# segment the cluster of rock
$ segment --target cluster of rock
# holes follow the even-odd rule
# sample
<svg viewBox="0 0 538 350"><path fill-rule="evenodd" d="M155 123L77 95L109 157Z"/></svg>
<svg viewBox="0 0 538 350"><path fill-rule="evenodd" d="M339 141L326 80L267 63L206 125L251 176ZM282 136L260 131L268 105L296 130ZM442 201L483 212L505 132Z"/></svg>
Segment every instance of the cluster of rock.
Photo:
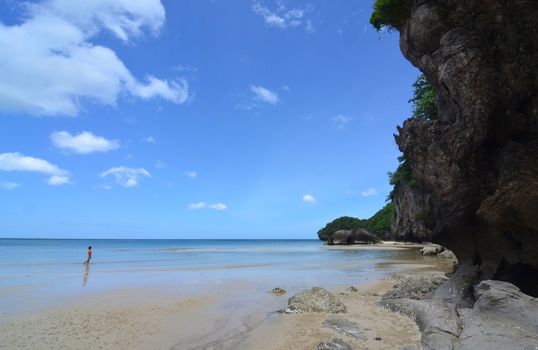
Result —
<svg viewBox="0 0 538 350"><path fill-rule="evenodd" d="M381 239L375 235L362 228L358 228L351 230L340 230L336 231L328 238L327 243L329 245L341 245L364 244L369 244L382 243Z"/></svg>
<svg viewBox="0 0 538 350"><path fill-rule="evenodd" d="M454 253L444 247L437 245L428 245L430 246L423 247L420 251L422 255L427 256L437 256L447 258L456 259L456 257Z"/></svg>
<svg viewBox="0 0 538 350"><path fill-rule="evenodd" d="M442 298L443 293L434 290L439 281L430 275L430 284L427 280L417 280L417 276L410 276L407 282L397 285L382 298L380 304L394 311L403 313L415 319L422 333L422 345L424 350L493 350L524 349L530 350L538 348L538 300L523 293L514 285L506 282L487 280L476 285L473 291L476 301L473 306L466 308L447 301Z"/></svg>

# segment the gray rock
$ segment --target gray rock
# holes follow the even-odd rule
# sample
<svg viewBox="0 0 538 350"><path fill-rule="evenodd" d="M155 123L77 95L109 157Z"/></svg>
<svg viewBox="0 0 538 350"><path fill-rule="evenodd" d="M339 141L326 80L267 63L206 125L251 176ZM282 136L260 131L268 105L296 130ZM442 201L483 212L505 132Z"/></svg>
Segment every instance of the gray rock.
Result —
<svg viewBox="0 0 538 350"><path fill-rule="evenodd" d="M449 258L452 259L456 259L456 255L450 250L445 250L438 254L439 257Z"/></svg>
<svg viewBox="0 0 538 350"><path fill-rule="evenodd" d="M384 299L379 303L393 311L402 313L414 319L417 323L422 334L421 342L424 350L452 350L455 342L460 332L457 313L454 305L442 302L426 301L406 299Z"/></svg>
<svg viewBox="0 0 538 350"><path fill-rule="evenodd" d="M441 246L435 245L431 245L433 246L429 246L423 247L420 251L422 255L427 256L437 255L443 251L445 250L445 248Z"/></svg>
<svg viewBox="0 0 538 350"><path fill-rule="evenodd" d="M359 327L357 323L344 319L336 318L338 319L328 319L323 322L323 326L329 328L333 329L337 331L343 335L353 337L365 341L368 339L364 334Z"/></svg>
<svg viewBox="0 0 538 350"><path fill-rule="evenodd" d="M486 280L478 284L473 291L476 301L473 308L462 308L456 309L455 303L449 303L437 298L429 301L405 299L382 299L381 304L394 311L400 312L414 318L422 333L422 345L424 350L497 350L538 349L538 300L521 292L518 288L511 284L506 282Z"/></svg>
<svg viewBox="0 0 538 350"><path fill-rule="evenodd" d="M358 289L356 287L352 286L351 286L347 288L346 291L351 292L358 292Z"/></svg>
<svg viewBox="0 0 538 350"><path fill-rule="evenodd" d="M538 349L538 299L524 294L515 286L506 282L487 280L478 284L474 289L476 301L473 309L465 309L460 312L463 329L460 338L461 349L486 349L490 350L519 349Z"/></svg>
<svg viewBox="0 0 538 350"><path fill-rule="evenodd" d="M295 295L288 299L288 307L285 308L279 311L285 313L297 313L314 312L337 313L343 313L347 312L346 306L332 294L323 288L318 287L314 287L311 289L305 290Z"/></svg>
<svg viewBox="0 0 538 350"><path fill-rule="evenodd" d="M334 339L329 342L324 343L320 343L318 346L318 350L352 350L351 346L350 346L341 339Z"/></svg>

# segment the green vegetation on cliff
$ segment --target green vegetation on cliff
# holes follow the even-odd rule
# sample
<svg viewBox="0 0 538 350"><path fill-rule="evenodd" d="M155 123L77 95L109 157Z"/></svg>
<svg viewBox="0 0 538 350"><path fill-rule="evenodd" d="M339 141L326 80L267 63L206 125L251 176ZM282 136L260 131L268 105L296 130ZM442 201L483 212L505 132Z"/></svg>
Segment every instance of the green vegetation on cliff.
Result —
<svg viewBox="0 0 538 350"><path fill-rule="evenodd" d="M318 231L318 237L322 240L327 240L336 230L349 230L358 228L362 228L378 236L387 236L391 229L393 213L393 203L388 203L388 204L368 219L360 219L346 216L338 218L330 222L322 229Z"/></svg>
<svg viewBox="0 0 538 350"><path fill-rule="evenodd" d="M373 5L373 12L370 19L370 22L378 32L385 28L389 30L399 27L405 23L405 19L409 17L411 8L411 0L376 0Z"/></svg>
<svg viewBox="0 0 538 350"><path fill-rule="evenodd" d="M413 110L411 118L416 118L422 120L432 120L437 119L438 115L437 104L436 105L437 96L436 92L431 83L427 79L424 74L421 74L413 84L414 91L413 98L408 101L413 104Z"/></svg>

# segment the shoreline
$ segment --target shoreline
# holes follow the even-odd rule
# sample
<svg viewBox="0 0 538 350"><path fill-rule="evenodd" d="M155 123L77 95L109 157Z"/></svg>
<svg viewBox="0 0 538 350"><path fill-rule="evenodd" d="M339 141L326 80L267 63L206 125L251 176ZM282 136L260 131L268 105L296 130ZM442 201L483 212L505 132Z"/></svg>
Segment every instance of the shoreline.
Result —
<svg viewBox="0 0 538 350"><path fill-rule="evenodd" d="M166 285L135 287L95 293L81 300L73 299L60 305L46 307L42 311L16 314L5 318L0 322L0 335L8 349L43 349L47 348L84 349L114 348L119 349L257 349L316 348L319 341L327 341L332 331L321 326L322 321L334 315L319 314L281 315L274 312L286 305L287 299L292 296L291 291L282 296L275 296L248 281L232 281L228 283L195 295L188 295L176 285ZM368 349L382 348L397 339L408 339L409 344L419 344L420 334L414 321L380 308L376 303L382 294L395 282L385 276L353 285L360 291L349 293L345 290L353 284L328 288L349 307L350 313L342 317L360 320L362 328L368 329ZM410 260L381 262L381 269L398 266L396 273L404 273L442 271L446 266L440 263L447 259L433 258L427 263L414 263ZM344 249L382 249L388 246L375 247L369 245L364 247L348 246ZM393 249L417 248L418 246L402 245ZM364 345L350 340L359 349ZM378 336L385 340L380 342L374 339ZM342 246L332 246L328 249L338 249Z"/></svg>

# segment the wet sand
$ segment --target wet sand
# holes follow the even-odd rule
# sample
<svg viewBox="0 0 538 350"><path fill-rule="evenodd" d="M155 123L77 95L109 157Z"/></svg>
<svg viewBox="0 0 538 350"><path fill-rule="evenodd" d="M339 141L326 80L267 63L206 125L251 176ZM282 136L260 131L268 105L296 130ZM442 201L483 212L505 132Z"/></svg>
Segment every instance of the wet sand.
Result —
<svg viewBox="0 0 538 350"><path fill-rule="evenodd" d="M320 314L277 315L274 311L284 307L290 294L275 296L266 291L260 292L254 284L248 281L234 281L202 294L186 296L175 286L158 286L122 289L100 293L78 300L73 300L59 306L49 307L40 311L10 316L0 321L0 349L182 349L317 349L319 342L342 338L355 349L392 349L412 345L419 349L420 332L412 320L380 308L376 303L380 298L395 282L390 279L383 279L354 286L359 292L347 292L348 285L330 289L348 308L348 313L336 316L356 322L367 337L366 341L343 336L323 326L323 321L336 315ZM417 264L411 260L385 262L400 267L400 272L434 273L446 271L452 262L447 259L433 258L426 264ZM380 249L373 246L361 247L343 247L343 249ZM405 249L409 246L390 247L396 249Z"/></svg>

